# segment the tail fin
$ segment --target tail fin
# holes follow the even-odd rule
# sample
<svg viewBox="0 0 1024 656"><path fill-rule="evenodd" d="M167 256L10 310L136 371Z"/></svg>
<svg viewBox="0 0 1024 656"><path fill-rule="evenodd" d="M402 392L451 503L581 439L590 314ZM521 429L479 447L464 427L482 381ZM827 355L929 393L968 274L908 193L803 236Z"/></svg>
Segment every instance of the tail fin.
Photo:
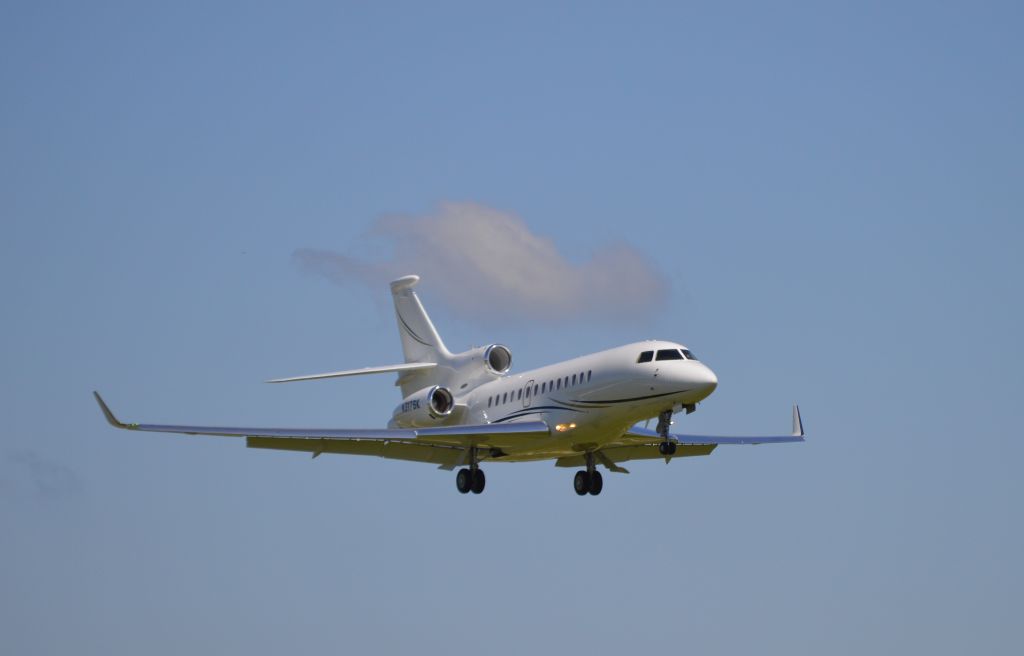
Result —
<svg viewBox="0 0 1024 656"><path fill-rule="evenodd" d="M417 275L409 275L390 282L399 331L406 363L438 363L448 359L452 356L445 346L416 294L412 288L420 281Z"/></svg>

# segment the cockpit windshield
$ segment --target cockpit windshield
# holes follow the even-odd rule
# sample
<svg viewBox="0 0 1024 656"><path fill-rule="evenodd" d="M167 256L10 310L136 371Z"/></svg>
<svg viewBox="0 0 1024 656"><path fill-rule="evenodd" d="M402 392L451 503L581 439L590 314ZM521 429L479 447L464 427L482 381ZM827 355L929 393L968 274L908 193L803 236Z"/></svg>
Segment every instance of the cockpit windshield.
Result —
<svg viewBox="0 0 1024 656"><path fill-rule="evenodd" d="M640 353L637 359L637 363L647 363L655 360L659 361L676 360L692 360L697 361L696 356L688 349L683 348L681 349L663 349L656 351L644 351Z"/></svg>

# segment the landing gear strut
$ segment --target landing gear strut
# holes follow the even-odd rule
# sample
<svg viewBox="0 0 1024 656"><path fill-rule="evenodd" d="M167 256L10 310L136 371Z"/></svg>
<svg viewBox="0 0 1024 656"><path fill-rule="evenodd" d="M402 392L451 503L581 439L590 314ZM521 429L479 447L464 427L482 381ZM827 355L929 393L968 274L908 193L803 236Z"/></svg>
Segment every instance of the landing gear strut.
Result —
<svg viewBox="0 0 1024 656"><path fill-rule="evenodd" d="M465 494L469 492L476 494L481 494L485 487L486 479L483 471L478 467L476 448L472 446L469 450L469 467L460 469L457 474L456 479L457 488L459 492Z"/></svg>
<svg viewBox="0 0 1024 656"><path fill-rule="evenodd" d="M670 456L676 453L676 444L669 438L669 429L671 425L672 409L663 411L659 415L659 419L656 430L663 441L659 445L659 452L661 455Z"/></svg>
<svg viewBox="0 0 1024 656"><path fill-rule="evenodd" d="M603 478L600 471L596 470L593 453L587 452L586 458L587 469L578 471L575 475L573 483L575 492L582 497L588 493L594 496L599 495L603 488Z"/></svg>

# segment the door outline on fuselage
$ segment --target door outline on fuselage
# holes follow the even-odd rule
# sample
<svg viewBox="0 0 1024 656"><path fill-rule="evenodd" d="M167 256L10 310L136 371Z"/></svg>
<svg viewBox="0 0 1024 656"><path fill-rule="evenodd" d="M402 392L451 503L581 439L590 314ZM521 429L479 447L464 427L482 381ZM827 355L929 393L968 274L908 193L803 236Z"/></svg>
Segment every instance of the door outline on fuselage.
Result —
<svg viewBox="0 0 1024 656"><path fill-rule="evenodd" d="M523 399L523 408L529 408L532 402L532 389L535 383L534 379L527 382L525 387Z"/></svg>

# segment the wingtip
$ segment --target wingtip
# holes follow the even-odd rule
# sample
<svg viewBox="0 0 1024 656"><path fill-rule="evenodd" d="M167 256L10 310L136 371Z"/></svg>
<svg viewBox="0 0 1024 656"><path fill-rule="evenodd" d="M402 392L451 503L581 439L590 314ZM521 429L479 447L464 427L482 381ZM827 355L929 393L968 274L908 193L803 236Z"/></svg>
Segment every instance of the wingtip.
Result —
<svg viewBox="0 0 1024 656"><path fill-rule="evenodd" d="M98 392L94 390L93 394L103 413L107 422L117 428L126 428L126 425L118 420L104 401Z"/></svg>
<svg viewBox="0 0 1024 656"><path fill-rule="evenodd" d="M795 436L804 437L804 429L798 404L793 404L793 435Z"/></svg>

